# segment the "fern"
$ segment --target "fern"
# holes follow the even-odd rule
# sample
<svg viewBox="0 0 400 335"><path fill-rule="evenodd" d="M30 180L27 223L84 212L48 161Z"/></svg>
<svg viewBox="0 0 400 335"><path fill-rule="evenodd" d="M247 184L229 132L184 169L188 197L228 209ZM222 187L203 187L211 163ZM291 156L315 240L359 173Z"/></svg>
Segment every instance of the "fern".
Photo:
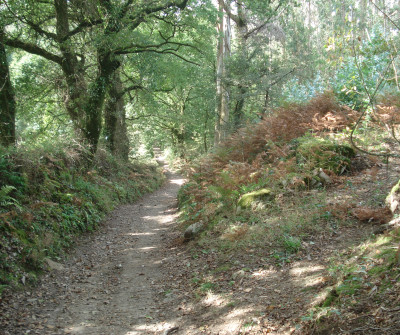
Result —
<svg viewBox="0 0 400 335"><path fill-rule="evenodd" d="M14 206L19 210L21 210L22 209L18 201L14 198L9 195L12 191L16 190L17 189L13 186L9 185L4 185L6 186L1 187L0 192L0 207L3 207Z"/></svg>

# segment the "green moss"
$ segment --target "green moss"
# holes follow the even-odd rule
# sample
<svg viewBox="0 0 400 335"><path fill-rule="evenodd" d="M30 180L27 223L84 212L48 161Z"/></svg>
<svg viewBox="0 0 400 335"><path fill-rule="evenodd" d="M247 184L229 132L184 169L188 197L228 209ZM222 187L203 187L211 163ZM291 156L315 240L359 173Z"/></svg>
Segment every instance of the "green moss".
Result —
<svg viewBox="0 0 400 335"><path fill-rule="evenodd" d="M355 152L353 148L347 145L339 144L328 140L311 137L306 137L301 139L296 151L296 155L297 163L301 166L305 166L308 170L312 170L316 168L322 168L333 172L338 175L343 173L350 168L351 162L351 158L355 157Z"/></svg>
<svg viewBox="0 0 400 335"><path fill-rule="evenodd" d="M386 203L389 207L393 213L397 212L399 207L400 201L400 180L399 180L396 185L392 188L386 199Z"/></svg>
<svg viewBox="0 0 400 335"><path fill-rule="evenodd" d="M247 193L241 196L237 204L238 208L250 208L255 202L260 201L271 201L274 199L274 195L272 191L270 189L266 189L264 188L253 192Z"/></svg>
<svg viewBox="0 0 400 335"><path fill-rule="evenodd" d="M338 296L338 291L337 293L336 289L334 289L330 291L328 295L323 302L322 301L321 307L329 307L337 300Z"/></svg>

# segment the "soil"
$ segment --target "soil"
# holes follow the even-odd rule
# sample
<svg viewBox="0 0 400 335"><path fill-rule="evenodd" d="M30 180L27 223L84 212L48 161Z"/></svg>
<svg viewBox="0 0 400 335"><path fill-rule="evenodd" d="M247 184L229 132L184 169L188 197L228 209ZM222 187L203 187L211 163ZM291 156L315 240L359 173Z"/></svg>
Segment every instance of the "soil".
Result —
<svg viewBox="0 0 400 335"><path fill-rule="evenodd" d="M361 240L375 230L374 225L356 224L327 235L322 234L303 246L303 250L291 264L278 267L268 261L268 250L249 249L234 259L229 255L213 250L192 249L195 242L182 243L181 232L176 223L177 213L177 192L183 181L182 177L172 172L167 172L167 181L162 188L137 203L120 207L111 214L98 231L82 238L66 259L59 261L62 268L50 271L43 276L38 285L19 292L6 292L0 301L0 335L39 334L131 335L142 334L286 334L301 333L301 323L308 309L322 301L331 282L330 275L327 269L330 257L339 253L346 253L350 244ZM389 177L383 168L379 174L372 177L360 176L360 184L364 179L363 186L356 189L368 196L376 185L374 178L383 178L388 188L398 177L398 171L396 166ZM204 281L200 289L197 281L198 274L212 273L213 277L210 282ZM349 192L339 188L331 197L336 199L347 196Z"/></svg>

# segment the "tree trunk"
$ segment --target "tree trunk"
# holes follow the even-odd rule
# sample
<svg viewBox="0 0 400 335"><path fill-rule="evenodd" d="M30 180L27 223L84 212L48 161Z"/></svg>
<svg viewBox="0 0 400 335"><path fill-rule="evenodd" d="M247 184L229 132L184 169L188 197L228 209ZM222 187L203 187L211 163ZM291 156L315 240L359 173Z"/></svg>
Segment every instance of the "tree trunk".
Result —
<svg viewBox="0 0 400 335"><path fill-rule="evenodd" d="M0 144L6 147L15 144L15 124L16 106L14 92L10 78L10 74L9 69L5 47L3 43L1 43L2 39L3 31L0 27L0 97Z"/></svg>
<svg viewBox="0 0 400 335"><path fill-rule="evenodd" d="M125 104L123 96L123 88L120 76L120 72L117 70L114 74L111 81L108 93L108 99L105 108L105 130L106 144L109 151L115 156L127 161L129 154L129 139L127 134L127 130L125 110Z"/></svg>
<svg viewBox="0 0 400 335"><path fill-rule="evenodd" d="M217 102L216 111L217 116L215 128L214 144L217 145L226 137L229 131L229 94L223 80L226 75L225 59L230 53L231 31L230 18L224 14L223 5L223 0L219 0L220 21L217 26L219 36L217 48L216 88L216 98Z"/></svg>
<svg viewBox="0 0 400 335"><path fill-rule="evenodd" d="M234 108L232 113L233 117L233 128L236 130L242 126L244 116L243 111L248 90L245 81L248 74L249 68L248 37L247 35L248 31L248 21L245 9L242 1L237 1L237 13L236 15L232 13L228 4L226 2L224 7L227 14L228 20L231 19L236 23L238 44L237 52L240 65L235 71L239 79L239 83L236 87L234 98L235 99Z"/></svg>
<svg viewBox="0 0 400 335"><path fill-rule="evenodd" d="M248 75L249 69L249 59L247 35L248 31L248 21L246 13L242 1L237 1L238 11L236 23L237 26L239 43L238 44L239 49L238 51L242 66L240 70L240 75L242 78L239 82L243 82L244 78ZM238 129L242 124L244 116L243 113L243 108L245 104L245 101L248 90L247 86L239 83L238 87L238 95L237 95L234 113L234 123L235 129Z"/></svg>
<svg viewBox="0 0 400 335"><path fill-rule="evenodd" d="M61 65L67 84L67 89L65 102L66 108L73 122L78 135L89 145L89 150L91 157L96 153L102 126L102 109L104 102L107 89L114 71L119 67L119 63L112 54L105 49L107 47L101 45L97 48L98 62L98 73L96 78L88 89L84 76L82 65L78 60L77 55L71 45L70 41L67 37L70 32L68 16L68 0L55 0L54 4L56 15L56 32L58 39L59 47L63 57ZM105 34L109 34L113 32L113 26L111 23L107 28Z"/></svg>
<svg viewBox="0 0 400 335"><path fill-rule="evenodd" d="M58 39L59 46L62 56L62 61L61 65L67 86L64 100L66 109L70 117L79 136L82 137L83 126L82 121L82 111L85 100L87 96L87 85L84 76L83 70L79 68L79 64L78 59L68 39L66 39L70 31L69 27L68 12L68 4L66 0L55 0L54 4L56 16L56 32Z"/></svg>

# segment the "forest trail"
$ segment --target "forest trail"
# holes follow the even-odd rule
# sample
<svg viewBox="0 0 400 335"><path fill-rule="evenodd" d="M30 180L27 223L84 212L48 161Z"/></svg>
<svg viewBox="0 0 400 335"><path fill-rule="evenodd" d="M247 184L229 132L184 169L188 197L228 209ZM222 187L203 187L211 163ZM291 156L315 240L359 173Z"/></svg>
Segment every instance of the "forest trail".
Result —
<svg viewBox="0 0 400 335"><path fill-rule="evenodd" d="M63 269L51 271L44 275L36 288L3 296L0 302L0 335L42 334L49 335L71 334L76 335L143 335L147 334L168 335L223 334L227 335L246 334L301 334L302 330L297 328L308 309L322 300L330 283L329 260L334 254L348 252L348 246L371 234L373 227L357 224L344 227L330 236L325 232L306 245L298 260L289 265L278 268L269 263L266 257L256 256L260 250L249 249L232 259L230 254L211 250L193 249L191 243L181 244L181 231L176 227L177 209L177 193L184 180L177 174L167 171L167 180L163 187L134 204L120 207L110 215L99 230L82 238L74 250L62 264ZM205 278L199 289L197 276L212 274L213 278ZM368 195L375 186L371 182L369 190L361 187L359 191ZM339 190L332 197L345 197L347 191ZM362 181L366 178L361 175L353 178L353 182Z"/></svg>
<svg viewBox="0 0 400 335"><path fill-rule="evenodd" d="M43 277L38 288L5 298L2 300L0 334L12 335L23 334L65 334L128 335L161 333L172 329L174 325L170 314L169 301L164 291L161 266L165 253L160 250L165 243L165 233L176 217L177 192L183 181L180 176L171 172L167 172L167 180L163 187L134 204L120 207L109 216L99 231L83 238L65 263L62 270L54 270ZM165 310L158 309L164 302ZM161 321L169 319L172 323Z"/></svg>

